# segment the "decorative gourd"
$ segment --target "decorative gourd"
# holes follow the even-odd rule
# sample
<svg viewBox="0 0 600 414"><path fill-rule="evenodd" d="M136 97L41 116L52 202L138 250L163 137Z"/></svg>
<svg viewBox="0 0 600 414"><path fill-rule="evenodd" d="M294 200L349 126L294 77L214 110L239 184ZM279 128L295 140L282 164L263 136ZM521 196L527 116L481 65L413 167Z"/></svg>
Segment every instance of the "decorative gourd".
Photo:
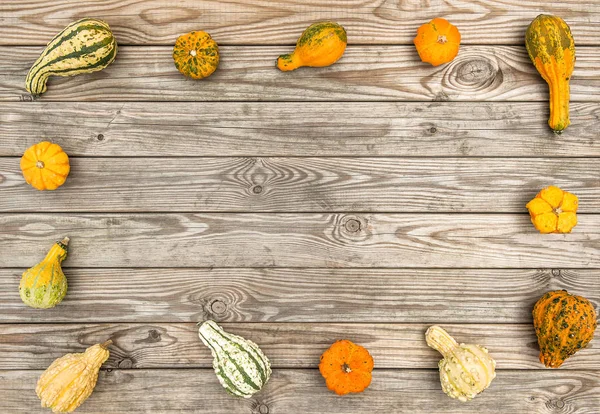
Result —
<svg viewBox="0 0 600 414"><path fill-rule="evenodd" d="M437 66L450 62L457 56L461 40L461 36L459 31L456 27L446 20L442 18L436 18L422 25L418 28L416 36L413 41L419 55L422 61Z"/></svg>
<svg viewBox="0 0 600 414"><path fill-rule="evenodd" d="M557 133L561 133L570 124L569 113L569 83L575 64L575 48L574 41L569 27L564 20L559 17L550 15L538 15L527 28L525 42L529 56L535 67L542 77L549 84L550 108L550 116L548 122L549 126Z"/></svg>
<svg viewBox="0 0 600 414"><path fill-rule="evenodd" d="M22 157L20 163L20 167L27 183L39 190L54 190L61 186L65 182L70 170L69 157L58 144L43 141L28 148Z"/></svg>
<svg viewBox="0 0 600 414"><path fill-rule="evenodd" d="M52 39L28 72L26 79L26 88L32 95L40 95L47 90L46 84L49 76L71 76L84 73L90 73L101 70L114 61L117 53L117 44L108 24L101 20L88 18L84 18L69 25Z"/></svg>
<svg viewBox="0 0 600 414"><path fill-rule="evenodd" d="M178 37L173 50L173 59L176 67L184 76L196 79L200 79L208 77L217 69L219 62L219 51L217 43L211 37L208 33L201 31L195 31Z"/></svg>
<svg viewBox="0 0 600 414"><path fill-rule="evenodd" d="M270 362L260 349L254 342L226 332L214 321L203 322L199 329L199 336L202 341L211 351L213 358L213 367L220 383L231 395L249 398L263 387L269 379L271 374Z"/></svg>
<svg viewBox="0 0 600 414"><path fill-rule="evenodd" d="M426 333L427 345L439 352L445 357L439 363L440 379L443 391L449 396L464 402L471 400L488 387L496 375L495 370L496 362L488 353L487 349L479 345L457 343L445 330L437 326L431 326Z"/></svg>
<svg viewBox="0 0 600 414"><path fill-rule="evenodd" d="M319 368L321 375L325 378L328 389L339 395L345 395L349 393L358 393L362 392L370 385L374 366L374 361L367 349L348 340L340 340L331 345L331 347L322 354L320 361Z"/></svg>
<svg viewBox="0 0 600 414"><path fill-rule="evenodd" d="M533 309L533 320L540 350L539 360L547 367L554 368L560 367L565 360L581 349L586 347L592 339L597 325L597 316L593 306L590 301L583 297L569 294L566 290L550 291L542 296L536 303Z"/></svg>
<svg viewBox="0 0 600 414"><path fill-rule="evenodd" d="M25 304L31 307L44 309L53 307L62 301L66 294L67 290L67 280L62 270L61 265L62 261L67 257L67 246L70 238L66 237L61 241L56 243L50 250L43 261L34 266L23 273L20 283L19 288L20 297Z"/></svg>
<svg viewBox="0 0 600 414"><path fill-rule="evenodd" d="M535 228L543 234L552 233L569 233L576 226L577 222L576 212L578 207L578 197L555 186L549 186L538 193L526 206L529 211L532 222Z"/></svg>
<svg viewBox="0 0 600 414"><path fill-rule="evenodd" d="M91 346L83 353L68 354L55 360L42 374L37 383L36 392L41 401L42 407L51 408L54 413L71 413L78 407L92 394L97 382L100 367L109 358L108 346L112 344L111 339L103 343Z"/></svg>
<svg viewBox="0 0 600 414"><path fill-rule="evenodd" d="M334 22L326 21L313 24L306 29L298 40L294 51L290 54L285 54L278 57L277 66L281 71L291 71L303 66L314 67L323 67L332 65L341 58L346 48L347 42L347 37L345 29L340 25Z"/></svg>

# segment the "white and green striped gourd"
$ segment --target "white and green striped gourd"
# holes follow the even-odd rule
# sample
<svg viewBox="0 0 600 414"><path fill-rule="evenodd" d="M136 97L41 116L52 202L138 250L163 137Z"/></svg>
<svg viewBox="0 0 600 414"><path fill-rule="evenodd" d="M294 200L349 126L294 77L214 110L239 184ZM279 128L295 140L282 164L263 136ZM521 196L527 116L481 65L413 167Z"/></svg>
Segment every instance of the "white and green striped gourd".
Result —
<svg viewBox="0 0 600 414"><path fill-rule="evenodd" d="M226 332L212 320L202 323L199 329L199 337L206 346L210 348L213 358L213 366L218 379L223 387L232 395L249 398L263 387L269 379L271 374L270 362L260 349L254 342Z"/></svg>
<svg viewBox="0 0 600 414"><path fill-rule="evenodd" d="M32 95L40 95L47 90L46 82L50 76L71 76L84 73L89 73L101 70L114 61L117 53L117 44L108 24L102 20L86 18L70 24L52 39L28 72L26 79L26 88Z"/></svg>

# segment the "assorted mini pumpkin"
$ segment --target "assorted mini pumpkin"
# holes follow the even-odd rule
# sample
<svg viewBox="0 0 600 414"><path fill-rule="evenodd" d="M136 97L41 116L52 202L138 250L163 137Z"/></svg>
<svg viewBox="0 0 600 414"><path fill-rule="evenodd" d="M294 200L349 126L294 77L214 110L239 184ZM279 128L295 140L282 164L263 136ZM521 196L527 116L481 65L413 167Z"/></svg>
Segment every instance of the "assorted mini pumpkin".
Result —
<svg viewBox="0 0 600 414"><path fill-rule="evenodd" d="M460 32L456 27L446 20L442 18L436 18L418 28L417 34L413 41L421 60L434 66L438 66L452 61L457 55L459 50L461 38Z"/></svg>
<svg viewBox="0 0 600 414"><path fill-rule="evenodd" d="M328 389L339 395L345 395L351 393L361 393L370 385L374 366L373 358L365 348L348 340L341 340L334 343L321 355L319 367L319 371L324 378Z"/></svg>
<svg viewBox="0 0 600 414"><path fill-rule="evenodd" d="M102 70L116 58L117 44L107 23L96 19L83 19L71 24L54 37L31 68L26 79L26 89L37 96L46 91L48 76L68 76ZM597 322L596 312L589 300L562 290L548 292L538 300L533 309L533 322L540 349L540 362L551 368L557 368L568 358L589 344L593 337ZM550 88L550 127L558 133L569 125L569 81L575 62L574 42L568 25L556 16L540 15L527 27L526 48L532 61ZM221 385L232 395L247 398L260 391L269 380L271 373L270 361L254 342L225 331L214 321L206 321L199 327L199 337L212 353L214 370ZM438 363L442 390L450 397L463 401L470 400L490 386L495 376L496 362L481 345L459 344L442 328L433 325L425 332L426 343L445 357ZM36 390L43 407L51 408L55 412L72 412L90 396L96 384L100 367L110 356L107 348L112 342L108 341L88 348L84 353L66 355L54 361L39 379ZM338 340L321 355L319 369L328 389L339 395L364 392L371 384L374 361L367 349L348 340ZM322 67L331 65L341 58L347 45L346 31L341 25L326 20L309 26L300 37L292 53L279 56L276 67L283 71L291 71L303 66ZM44 260L23 273L19 289L23 303L34 308L51 308L61 302L67 291L67 281L60 265L67 256L68 237L52 246ZM569 233L577 223L578 197L557 187L551 186L542 190L527 205L533 225L542 233ZM55 190L64 183L70 171L69 158L59 145L42 141L26 150L20 164L26 182L38 190ZM216 70L220 60L218 46L208 33L196 31L179 36L174 46L173 57L176 68L184 75L193 79L207 78ZM421 60L436 66L452 61L458 53L461 39L459 30L445 19L437 18L419 27L414 43Z"/></svg>
<svg viewBox="0 0 600 414"><path fill-rule="evenodd" d="M43 141L28 148L23 155L20 161L20 167L26 182L36 189L41 190L54 190L63 185L70 171L69 157L58 144Z"/></svg>
<svg viewBox="0 0 600 414"><path fill-rule="evenodd" d="M208 77L217 69L220 58L218 45L209 34L203 31L195 31L179 36L174 46L173 53L173 58L176 68L185 76L194 79L202 79Z"/></svg>

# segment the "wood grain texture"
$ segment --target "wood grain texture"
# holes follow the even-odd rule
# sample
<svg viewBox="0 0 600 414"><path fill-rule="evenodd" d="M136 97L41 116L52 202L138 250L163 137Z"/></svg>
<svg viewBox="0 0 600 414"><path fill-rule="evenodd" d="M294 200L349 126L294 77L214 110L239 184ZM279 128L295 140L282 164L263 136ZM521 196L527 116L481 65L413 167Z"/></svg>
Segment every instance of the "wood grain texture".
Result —
<svg viewBox="0 0 600 414"><path fill-rule="evenodd" d="M86 348L109 338L113 340L108 361L104 364L104 368L212 368L212 358L209 349L198 340L198 328L195 323L179 324L138 324L109 324L93 325L72 324L0 325L0 370L13 369L45 369L55 359L67 353L82 352ZM260 323L222 324L225 330L258 343L271 362L273 368L317 368L320 356L334 341L347 338L366 347L372 355L378 368L409 369L435 369L442 356L426 345L425 334L429 324L400 324ZM462 343L475 343L487 347L497 363L497 370L516 369L540 369L544 366L539 362L537 341L532 324L514 325L453 325L443 324L444 328ZM593 343L567 360L561 369L600 370L600 349Z"/></svg>
<svg viewBox="0 0 600 414"><path fill-rule="evenodd" d="M596 414L600 401L600 372L559 370L537 371L501 371L490 387L480 396L467 404L449 398L440 390L438 370L375 370L372 383L366 392L342 399L326 389L322 378L317 370L276 369L263 390L250 399L232 398L220 385L211 369L164 370L121 370L101 371L97 386L89 399L78 409L78 413L173 413L205 411L210 400L210 413L217 414L246 413L297 413L317 414L340 413L386 413L404 412L429 414L433 412L456 413L497 414L499 406L506 412L518 414L544 414L563 413ZM47 413L40 406L34 391L36 381L42 371L0 371L0 399L8 413Z"/></svg>
<svg viewBox="0 0 600 414"><path fill-rule="evenodd" d="M25 149L41 140L58 142L70 156L276 156L439 156L600 157L600 140L596 138L600 125L600 103L572 103L570 107L571 126L561 135L555 135L547 125L548 106L546 102L511 103L507 102L441 102L415 103L355 102L315 103L290 102L282 103L244 102L198 103L157 103L153 102L120 104L96 102L90 103L40 102L0 103L0 156L21 156Z"/></svg>
<svg viewBox="0 0 600 414"><path fill-rule="evenodd" d="M65 268L70 290L62 303L51 310L41 311L24 306L18 294L18 284L24 268L14 269L0 269L0 320L13 323L84 323L121 322L136 323L199 322L208 319L232 322L282 322L428 323L432 324L461 323L531 323L531 311L536 301L547 291L563 289L585 296L599 308L600 302L600 271L592 269L335 269L94 269Z"/></svg>
<svg viewBox="0 0 600 414"><path fill-rule="evenodd" d="M59 191L43 192L34 191L25 181L20 170L19 158L0 158L0 212L180 212L184 211L243 212L286 212L358 211L371 212L450 212L469 213L482 212L525 213L525 204L547 185L556 185L577 195L580 202L579 213L600 212L600 158L537 159L483 158L188 158L118 158L71 158L71 174Z"/></svg>
<svg viewBox="0 0 600 414"><path fill-rule="evenodd" d="M50 78L47 91L38 99L47 101L330 101L548 101L548 87L533 66L524 47L494 46L464 46L454 61L446 65L435 67L421 62L413 46L350 46L337 64L324 68L304 68L290 73L277 70L274 63L277 56L290 48L283 47L222 47L219 69L208 78L198 81L185 78L175 68L172 57L172 49L168 47L129 47L120 47L116 61L103 71L69 78ZM29 68L42 50L38 47L0 47L0 101L32 100L24 88L24 81ZM576 68L571 81L571 101L596 102L600 100L600 58L595 47L578 47Z"/></svg>
<svg viewBox="0 0 600 414"><path fill-rule="evenodd" d="M70 236L70 256L66 265L77 267L163 267L175 264L181 267L409 267L522 268L543 267L600 268L600 214L579 214L578 225L571 234L540 234L532 227L528 214L346 214L342 213L234 214L0 214L0 253L4 267L29 267L41 260L52 242Z"/></svg>
<svg viewBox="0 0 600 414"><path fill-rule="evenodd" d="M110 25L121 44L173 44L178 35L195 30L206 30L221 44L293 44L304 29L313 22L323 20L336 20L347 28L351 44L391 43L411 44L417 29L421 24L435 17L443 16L461 29L463 44L471 43L502 44L522 44L525 30L530 21L541 12L558 15L564 18L572 28L577 44L597 44L600 36L600 7L597 2L573 0L558 2L481 0L465 2L458 0L405 1L383 0L307 1L297 0L266 0L249 2L244 0L182 0L166 4L161 0L136 1L132 0L86 1L64 0L55 1L9 0L0 5L2 24L0 28L0 44L13 45L43 45L70 22L85 17L104 18Z"/></svg>

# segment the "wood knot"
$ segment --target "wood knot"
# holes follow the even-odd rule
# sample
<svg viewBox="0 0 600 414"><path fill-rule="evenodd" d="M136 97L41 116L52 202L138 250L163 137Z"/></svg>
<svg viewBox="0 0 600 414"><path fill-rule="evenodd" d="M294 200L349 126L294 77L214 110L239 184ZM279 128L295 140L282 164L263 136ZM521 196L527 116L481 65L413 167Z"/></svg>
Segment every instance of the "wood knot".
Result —
<svg viewBox="0 0 600 414"><path fill-rule="evenodd" d="M226 303L219 299L215 299L210 305L210 312L216 315L221 315L225 314L227 310L227 306Z"/></svg>
<svg viewBox="0 0 600 414"><path fill-rule="evenodd" d="M469 60L458 64L455 69L456 76L459 82L463 84L481 84L485 83L496 76L496 70L489 60L481 59L475 59L473 60Z"/></svg>
<svg viewBox="0 0 600 414"><path fill-rule="evenodd" d="M122 359L124 360L119 361L118 366L119 368L128 369L132 368L133 367L133 363L132 359L128 358Z"/></svg>
<svg viewBox="0 0 600 414"><path fill-rule="evenodd" d="M553 269L552 271L552 275L555 277L560 277L561 275L561 270L559 269Z"/></svg>
<svg viewBox="0 0 600 414"><path fill-rule="evenodd" d="M262 193L263 189L263 187L259 185L255 185L257 186L254 186L252 190L254 194L258 194Z"/></svg>
<svg viewBox="0 0 600 414"><path fill-rule="evenodd" d="M268 405L259 401L253 401L255 402L251 403L252 414L269 414L270 411Z"/></svg>
<svg viewBox="0 0 600 414"><path fill-rule="evenodd" d="M29 94L22 94L20 97L20 101L25 102L30 102L34 101L34 96L33 96Z"/></svg>
<svg viewBox="0 0 600 414"><path fill-rule="evenodd" d="M437 132L437 128L435 126L431 126L433 127L429 128L429 132L432 134L435 134Z"/></svg>
<svg viewBox="0 0 600 414"><path fill-rule="evenodd" d="M359 220L355 219L350 219L346 221L345 226L346 230L351 233L355 233L360 231L361 229L361 224Z"/></svg>
<svg viewBox="0 0 600 414"><path fill-rule="evenodd" d="M96 137L98 141L103 141L105 138L103 134L98 134L97 137Z"/></svg>

